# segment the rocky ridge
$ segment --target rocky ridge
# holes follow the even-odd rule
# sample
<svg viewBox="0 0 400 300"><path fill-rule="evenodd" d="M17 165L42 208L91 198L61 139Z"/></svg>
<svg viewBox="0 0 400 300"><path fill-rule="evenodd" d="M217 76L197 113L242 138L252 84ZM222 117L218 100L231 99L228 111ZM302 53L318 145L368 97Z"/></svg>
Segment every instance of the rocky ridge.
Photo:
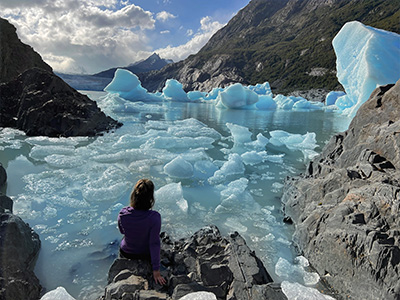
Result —
<svg viewBox="0 0 400 300"><path fill-rule="evenodd" d="M0 109L0 126L5 127L13 127L24 131L27 135L34 136L40 135L53 137L64 136L95 136L101 132L114 129L122 125L106 115L98 108L97 104L86 96L79 93L68 85L61 79L55 75L42 69L34 68L26 71L15 79L7 83L0 84L0 92L1 96Z"/></svg>
<svg viewBox="0 0 400 300"><path fill-rule="evenodd" d="M51 69L31 47L24 44L19 40L14 26L4 19L0 18L0 127L12 127L25 131L27 135L43 135L55 137L60 136L93 136L118 127L122 124L105 115L97 106L97 104L86 96L79 93L54 74Z"/></svg>
<svg viewBox="0 0 400 300"><path fill-rule="evenodd" d="M16 78L18 75L31 68L37 67L51 72L52 68L42 60L39 54L32 49L32 47L21 42L18 37L16 32L16 28L5 19L0 18L0 83L9 81Z"/></svg>
<svg viewBox="0 0 400 300"><path fill-rule="evenodd" d="M293 237L294 241L320 275L346 299L400 299L400 221L398 217L400 210L400 79L396 84L379 87L371 95L368 101L361 106L346 132L335 135L325 147L320 155L309 164L305 174L297 178L291 178L286 181L282 200L286 215L290 216L297 226Z"/></svg>
<svg viewBox="0 0 400 300"><path fill-rule="evenodd" d="M166 286L162 287L155 284L152 278L152 270L149 262L138 260L130 260L122 258L117 258L109 270L108 279L109 283L105 289L105 293L101 299L105 300L118 299L135 299L146 300L164 299L177 300L186 295L193 292L204 291L214 293L218 299L260 300L265 299L287 299L278 285L273 283L271 278L262 263L248 247L242 237L237 232L227 237L222 237L217 227L213 226L206 226L189 238L173 242L165 233L160 234L162 238L161 255L161 273L167 280Z"/></svg>
<svg viewBox="0 0 400 300"><path fill-rule="evenodd" d="M12 214L13 208L13 200L0 192L0 288L0 299L27 300L35 300L39 299L41 288L39 281L33 271L34 266L41 244L38 234L33 231L22 219ZM0 163L0 188L3 189L7 178L6 172Z"/></svg>
<svg viewBox="0 0 400 300"><path fill-rule="evenodd" d="M363 0L359 1L337 0L253 0L229 21L227 25L219 30L198 53L180 62L168 65L158 71L153 71L139 76L143 86L150 91L162 90L167 78L174 78L181 82L185 90L199 90L207 92L218 86L224 87L233 83L254 84L268 81L274 93L289 93L294 91L316 89L331 90L341 88L336 77L336 58L332 45L332 39L346 22L356 20L374 27L399 33L400 27L398 20L400 13L400 5L398 1L381 0L375 1Z"/></svg>

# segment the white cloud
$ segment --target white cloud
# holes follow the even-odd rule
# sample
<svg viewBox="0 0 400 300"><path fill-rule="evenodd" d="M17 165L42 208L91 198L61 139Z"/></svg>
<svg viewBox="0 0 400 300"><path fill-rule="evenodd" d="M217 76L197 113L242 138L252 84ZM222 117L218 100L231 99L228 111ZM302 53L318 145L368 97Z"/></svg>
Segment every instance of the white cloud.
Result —
<svg viewBox="0 0 400 300"><path fill-rule="evenodd" d="M126 65L140 59L146 58L151 49L144 30L155 29L155 21L151 12L147 11L136 5L126 5L119 9L110 10L119 2L115 0L89 0L85 1L73 0L56 1L52 0L0 0L0 15L17 27L17 34L23 42L32 46L56 71L69 72L80 72L84 70L91 74L114 66Z"/></svg>
<svg viewBox="0 0 400 300"><path fill-rule="evenodd" d="M216 32L225 25L211 19L211 18L207 16L201 19L200 23L201 25L197 33L186 44L175 47L168 46L165 48L159 49L154 52L158 53L162 57L167 59L171 59L176 62L184 59L188 57L189 55L197 53L208 41L211 37Z"/></svg>
<svg viewBox="0 0 400 300"><path fill-rule="evenodd" d="M160 34L168 34L171 32L168 30L163 30L165 31L161 31Z"/></svg>
<svg viewBox="0 0 400 300"><path fill-rule="evenodd" d="M186 36L192 36L194 33L192 29L188 29L186 34L188 35Z"/></svg>
<svg viewBox="0 0 400 300"><path fill-rule="evenodd" d="M156 19L162 22L166 22L167 20L176 18L176 16L170 13L165 11L162 11L158 13L157 12Z"/></svg>

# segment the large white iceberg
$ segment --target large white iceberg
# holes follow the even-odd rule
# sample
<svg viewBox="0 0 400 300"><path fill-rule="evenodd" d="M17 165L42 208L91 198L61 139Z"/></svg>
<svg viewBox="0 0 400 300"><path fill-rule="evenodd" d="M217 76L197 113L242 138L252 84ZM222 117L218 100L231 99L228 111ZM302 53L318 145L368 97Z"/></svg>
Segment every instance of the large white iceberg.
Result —
<svg viewBox="0 0 400 300"><path fill-rule="evenodd" d="M245 87L239 83L237 83L228 87L223 91L219 93L216 100L217 102L217 106L220 107L231 108L236 109L251 108L252 105L258 102L259 99L257 93Z"/></svg>
<svg viewBox="0 0 400 300"><path fill-rule="evenodd" d="M357 21L353 21L345 24L333 40L333 45L337 58L336 62L338 79L345 89L346 95L337 99L335 104L346 113L350 116L354 116L359 107L367 100L374 89L378 86L396 82L400 77L400 35L395 33L382 30L367 26Z"/></svg>
<svg viewBox="0 0 400 300"><path fill-rule="evenodd" d="M154 94L150 93L144 88L141 85L141 83L137 76L128 70L124 69L117 69L114 75L113 79L103 90L110 93L117 93L121 97L127 100L144 100L159 101L163 99Z"/></svg>

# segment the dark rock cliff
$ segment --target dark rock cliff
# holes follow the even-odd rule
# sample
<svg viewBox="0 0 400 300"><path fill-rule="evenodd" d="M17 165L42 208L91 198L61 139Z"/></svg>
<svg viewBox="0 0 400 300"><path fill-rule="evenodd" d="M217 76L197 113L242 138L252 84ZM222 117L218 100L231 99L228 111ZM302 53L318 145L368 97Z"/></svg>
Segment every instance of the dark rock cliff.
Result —
<svg viewBox="0 0 400 300"><path fill-rule="evenodd" d="M35 300L39 299L41 288L39 281L33 271L35 261L39 251L41 243L38 234L33 231L21 218L12 214L13 200L0 192L0 299L9 300ZM0 189L5 183L5 169L0 165Z"/></svg>
<svg viewBox="0 0 400 300"><path fill-rule="evenodd" d="M347 299L400 299L400 195L400 80L394 85L388 85L377 88L366 103L361 106L346 132L334 136L326 146L321 155L310 163L304 176L288 179L282 200L286 214L292 218L296 225L293 240L315 268L327 281L330 285Z"/></svg>
<svg viewBox="0 0 400 300"><path fill-rule="evenodd" d="M218 299L243 299L262 300L267 299L282 300L287 299L278 285L273 283L271 278L261 262L246 244L245 240L237 233L223 238L216 226L209 226L201 229L191 237L177 241L172 241L164 232L162 236L161 257L161 273L167 280L167 285L163 287L153 284L151 263L139 260L116 259L110 269L108 276L108 283L102 300L121 299L136 299L147 300L164 299L177 300L189 293L203 291L214 293Z"/></svg>
<svg viewBox="0 0 400 300"><path fill-rule="evenodd" d="M336 77L336 59L332 45L332 39L346 22L356 20L368 25L395 32L400 32L400 1L382 0L360 0L252 0L247 6L237 13L224 28L220 29L199 52L178 63L168 65L161 70L139 75L142 85L150 91L161 90L167 78L173 78L179 80L186 90L197 90L208 91L217 86L223 87L235 82L254 84L268 81L275 93L286 93L296 90L323 89L330 90L340 87Z"/></svg>
<svg viewBox="0 0 400 300"><path fill-rule="evenodd" d="M34 51L32 47L21 42L18 37L16 32L16 28L5 19L0 18L0 83L9 81L16 78L18 75L31 68L37 67L51 72L52 68L44 62L38 53Z"/></svg>
<svg viewBox="0 0 400 300"><path fill-rule="evenodd" d="M15 79L7 83L0 84L0 126L5 127L12 127L25 131L27 135L35 136L42 135L55 137L62 136L93 136L103 131L114 129L122 125L106 115L98 108L97 104L86 96L79 93L68 85L54 74L41 69L34 68L26 71Z"/></svg>
<svg viewBox="0 0 400 300"><path fill-rule="evenodd" d="M52 72L52 70L31 47L24 44L18 39L15 27L6 20L0 18L0 127L12 127L25 131L28 135L65 136L93 136L105 131L116 128L122 125L106 115L98 108L96 103L72 88Z"/></svg>

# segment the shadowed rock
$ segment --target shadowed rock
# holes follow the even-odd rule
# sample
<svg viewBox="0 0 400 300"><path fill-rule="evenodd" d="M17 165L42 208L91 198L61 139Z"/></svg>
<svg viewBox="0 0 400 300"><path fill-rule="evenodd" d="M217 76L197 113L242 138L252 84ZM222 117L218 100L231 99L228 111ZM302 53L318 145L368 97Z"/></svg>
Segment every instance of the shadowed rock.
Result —
<svg viewBox="0 0 400 300"><path fill-rule="evenodd" d="M27 135L34 136L42 135L54 137L63 136L94 136L102 132L114 129L122 125L106 115L98 108L97 104L86 96L81 94L69 86L57 76L51 73L41 69L34 68L26 71L15 79L5 84L0 84L0 126L5 127L12 127L25 131Z"/></svg>

